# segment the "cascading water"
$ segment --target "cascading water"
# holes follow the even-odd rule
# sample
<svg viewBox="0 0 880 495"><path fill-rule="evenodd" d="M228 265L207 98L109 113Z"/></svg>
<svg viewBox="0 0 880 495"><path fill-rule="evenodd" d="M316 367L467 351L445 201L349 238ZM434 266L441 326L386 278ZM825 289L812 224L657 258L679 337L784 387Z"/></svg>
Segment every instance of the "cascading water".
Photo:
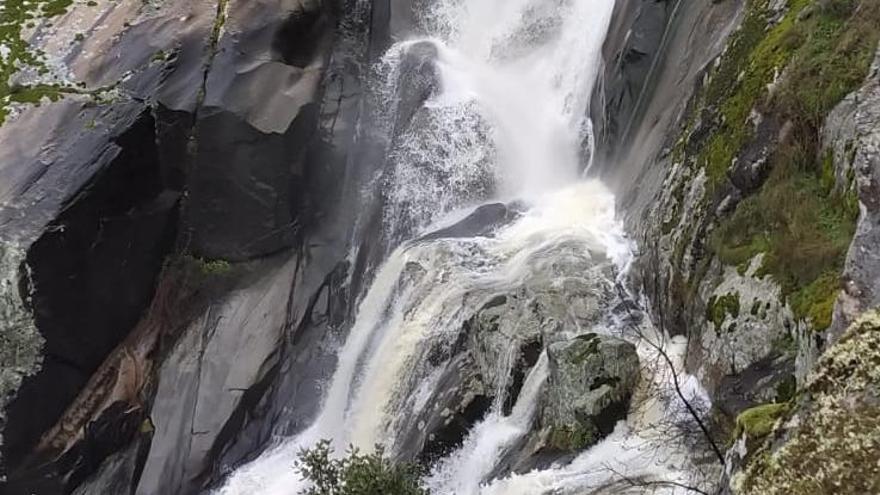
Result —
<svg viewBox="0 0 880 495"><path fill-rule="evenodd" d="M299 452L322 439L330 439L339 452L351 444L367 451L380 442L394 455L412 456L411 444L424 445L424 419L449 375L462 367L461 339L481 340L465 331L479 310L513 293L533 302L562 297L564 330L528 329L499 337L484 351L494 357L470 365L480 367L484 391L492 404L459 445L436 461L426 482L435 494L587 493L607 484L615 472L675 481L687 480L681 456L671 451L659 465L638 452L649 442L645 418L671 406L668 400L644 400L606 440L568 463L492 481L500 460L528 435L548 373L546 350L528 368L517 391L511 392L511 376L518 347L530 339L565 340L585 331L624 334L610 308L615 303L615 274L626 269L631 250L615 217L613 196L598 182L579 178L585 161L583 145L591 140L587 108L600 61L600 51L615 0L438 0L422 14L427 37L395 44L381 63L385 84L381 91L390 128L400 125L398 99L401 63L414 48L430 46L440 84L413 114L406 129L395 129L382 184L386 198L383 218L389 237L408 236L385 260L359 304L356 320L338 356L338 366L328 385L320 412L309 427L293 438L282 439L259 458L234 472L219 492L223 494L295 494L307 486L293 465ZM508 202L514 218L488 235L418 237L463 217L475 206L488 201ZM668 389L662 373L645 380ZM650 360L652 348L640 348L640 355ZM616 467L612 471L600 469L612 459Z"/></svg>

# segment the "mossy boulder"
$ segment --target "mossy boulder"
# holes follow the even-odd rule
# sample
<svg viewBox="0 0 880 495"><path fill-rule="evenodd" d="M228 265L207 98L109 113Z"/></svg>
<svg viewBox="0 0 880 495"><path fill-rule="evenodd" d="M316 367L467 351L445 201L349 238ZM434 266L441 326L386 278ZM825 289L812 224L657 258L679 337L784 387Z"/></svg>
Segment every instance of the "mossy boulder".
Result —
<svg viewBox="0 0 880 495"><path fill-rule="evenodd" d="M779 423L773 435L775 441L756 451L744 472L733 478L734 493L767 495L798 494L808 495L880 493L880 311L874 310L857 321L836 345L830 348L818 363L793 411L794 420ZM779 412L778 407L762 406L764 410L753 413L749 422L759 433L765 431L771 412Z"/></svg>
<svg viewBox="0 0 880 495"><path fill-rule="evenodd" d="M757 439L762 438L771 432L778 419L783 416L788 409L788 405L784 403L771 403L753 407L744 411L737 416L736 421L736 430L735 437L744 434L750 439Z"/></svg>
<svg viewBox="0 0 880 495"><path fill-rule="evenodd" d="M542 426L548 430L547 447L565 451L576 451L589 447L611 432L617 422L625 418L633 391L639 377L639 360L634 345L617 338L589 333L567 341L556 343L548 347L549 373L542 412Z"/></svg>

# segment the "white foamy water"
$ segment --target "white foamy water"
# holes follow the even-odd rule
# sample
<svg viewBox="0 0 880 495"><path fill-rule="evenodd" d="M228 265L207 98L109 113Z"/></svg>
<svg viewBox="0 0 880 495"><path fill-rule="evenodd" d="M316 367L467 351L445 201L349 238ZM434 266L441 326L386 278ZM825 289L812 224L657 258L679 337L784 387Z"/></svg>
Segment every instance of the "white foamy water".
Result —
<svg viewBox="0 0 880 495"><path fill-rule="evenodd" d="M319 414L303 433L279 441L259 458L235 471L218 493L226 495L294 495L308 486L294 467L298 452L322 439L331 440L338 452L353 444L365 451L382 442L394 453L402 441L399 427L425 409L445 364L432 363L429 350L452 346L467 318L494 297L528 282L534 273L548 273L560 254L574 252L583 259L609 258L622 272L633 256L616 216L614 197L601 183L579 179L586 158L581 144L589 141L588 103L600 63L600 52L615 1L611 0L437 0L424 16L425 38L397 43L381 61L384 85L381 96L393 114L401 59L415 44L428 42L437 48L440 86L412 120L417 123L398 135L389 152L389 168L384 179L386 232L410 232L382 265L358 307L356 321L338 355L338 365L328 384ZM587 493L616 476L602 466L610 459L623 464L616 471L675 481L686 477L679 452L670 451L660 464L640 453L650 441L649 418L669 413L669 401L645 400L610 437L567 464L499 480L488 480L499 458L532 429L537 404L547 376L547 359L544 353L528 374L510 414L504 415L496 403L456 450L438 462L426 482L434 493L456 495L496 494ZM523 205L524 214L491 237L414 241L417 234L482 202L517 200ZM642 387L669 389L666 375L651 371ZM498 365L506 373L512 362L513 348ZM643 359L650 358L651 349L639 348Z"/></svg>

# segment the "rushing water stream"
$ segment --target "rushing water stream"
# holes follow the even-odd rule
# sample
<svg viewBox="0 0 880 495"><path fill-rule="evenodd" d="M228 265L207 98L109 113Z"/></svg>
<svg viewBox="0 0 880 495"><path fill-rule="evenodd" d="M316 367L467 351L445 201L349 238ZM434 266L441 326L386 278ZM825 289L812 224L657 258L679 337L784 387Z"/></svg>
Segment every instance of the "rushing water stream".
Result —
<svg viewBox="0 0 880 495"><path fill-rule="evenodd" d="M302 433L282 441L231 475L220 494L297 494L305 485L293 465L300 450L328 438L339 451L351 444L367 450L379 442L400 453L414 419L425 410L450 360L436 359L436 350L452 348L466 320L491 299L514 289L545 286L565 289L567 282L589 287L614 287L616 274L624 273L631 257L630 246L615 215L613 195L600 183L582 178L592 139L587 107L600 64L600 52L615 0L437 0L423 15L426 38L400 42L390 49L380 65L385 86L379 89L392 109L401 61L414 46L434 46L441 84L415 116L419 124L401 133L389 151L389 170L380 182L387 197L384 219L387 232L411 232L385 260L359 304L356 321L338 355L337 369L328 382L320 413ZM435 463L426 481L434 494L492 494L588 493L628 475L687 482L686 459L672 449L652 444L650 431L654 416L676 409L670 400L653 396L642 401L607 439L572 460L530 473L491 479L500 458L531 430L539 395L547 377L547 358L544 352L529 371L510 411L504 411L505 382L496 383L495 403L458 448ZM479 204L498 201L516 205L518 216L489 236L422 239L418 236L459 220ZM609 313L591 330L624 335L618 316ZM514 349L497 349L496 376L508 376ZM653 372L641 386L668 390L668 375ZM653 360L651 347L638 346L643 361ZM684 381L689 394L700 393L692 380ZM679 360L681 342L668 349ZM571 317L575 329L581 319Z"/></svg>

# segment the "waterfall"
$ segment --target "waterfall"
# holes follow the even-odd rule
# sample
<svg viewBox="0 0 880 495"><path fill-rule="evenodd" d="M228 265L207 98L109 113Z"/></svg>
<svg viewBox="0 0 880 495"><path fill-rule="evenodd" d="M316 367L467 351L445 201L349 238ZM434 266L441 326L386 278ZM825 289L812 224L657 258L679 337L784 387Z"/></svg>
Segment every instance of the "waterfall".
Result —
<svg viewBox="0 0 880 495"><path fill-rule="evenodd" d="M392 137L384 176L377 182L386 197L384 228L401 243L385 260L359 304L355 322L338 355L338 365L327 386L320 412L305 432L281 440L255 460L233 472L219 494L295 494L308 485L293 467L299 451L327 438L339 451L351 444L367 451L380 442L392 453L402 452L416 419L427 410L436 387L454 365L456 346L467 323L481 307L513 290L529 293L555 293L571 284L595 294L613 294L614 274L625 271L631 257L630 245L615 217L615 198L600 182L580 178L588 156L582 145L591 141L588 105L600 62L601 48L615 0L437 0L422 14L424 37L397 42L381 60L378 93ZM498 358L484 378L492 387L493 402L487 414L473 426L461 445L435 463L426 482L437 495L566 493L601 486L609 476L596 474L604 461L624 462L618 472L645 473L678 480L679 472L638 456L645 438L636 434L640 417L671 405L648 401L603 442L564 465L491 481L498 460L529 432L547 372L546 350L529 370L510 412L501 407L507 393L514 349L493 349ZM424 238L420 235L454 223L487 201L513 204L518 216L488 235ZM404 122L400 100L402 64L416 49L430 56L438 79L429 96ZM610 313L595 327L621 335ZM588 323L572 309L572 326ZM649 357L651 349L640 349L640 354ZM511 343L526 337L509 335Z"/></svg>

